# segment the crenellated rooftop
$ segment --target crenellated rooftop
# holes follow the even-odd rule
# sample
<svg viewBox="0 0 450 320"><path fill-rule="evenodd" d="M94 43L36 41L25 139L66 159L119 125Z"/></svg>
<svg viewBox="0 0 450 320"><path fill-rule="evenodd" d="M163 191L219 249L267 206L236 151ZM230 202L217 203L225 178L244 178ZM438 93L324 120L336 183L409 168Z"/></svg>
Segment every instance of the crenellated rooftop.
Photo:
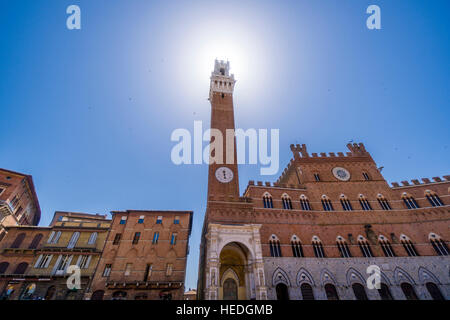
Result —
<svg viewBox="0 0 450 320"><path fill-rule="evenodd" d="M446 175L445 177L444 175L442 180L440 177L432 177L433 182L428 178L421 178L422 182L419 181L419 179L412 179L411 182L404 180L406 181L401 181L402 186L397 182L393 182L391 183L393 188L398 188L414 186L422 185L426 185L436 183L446 182L450 182L450 175Z"/></svg>
<svg viewBox="0 0 450 320"><path fill-rule="evenodd" d="M291 159L287 166L283 171L276 183L278 184L283 181L286 176L290 170L292 165L297 161L312 160L321 160L323 159L340 161L341 160L354 160L357 156L358 158L365 157L371 159L371 155L367 152L363 143L348 143L347 146L350 152L336 152L329 152L328 154L324 152L319 153L311 153L311 156L308 152L305 144L299 145L301 144L291 144L290 147L294 157L295 158Z"/></svg>
<svg viewBox="0 0 450 320"><path fill-rule="evenodd" d="M307 148L305 144L299 145L298 143L297 145L291 144L290 147L295 159L304 158L333 158L352 157L369 156L371 155L367 152L363 143L352 143L354 144L348 143L347 148L351 151L345 153L341 152L337 152L337 156L335 152L324 153L326 152L321 152L319 157L318 153L312 153L309 155Z"/></svg>

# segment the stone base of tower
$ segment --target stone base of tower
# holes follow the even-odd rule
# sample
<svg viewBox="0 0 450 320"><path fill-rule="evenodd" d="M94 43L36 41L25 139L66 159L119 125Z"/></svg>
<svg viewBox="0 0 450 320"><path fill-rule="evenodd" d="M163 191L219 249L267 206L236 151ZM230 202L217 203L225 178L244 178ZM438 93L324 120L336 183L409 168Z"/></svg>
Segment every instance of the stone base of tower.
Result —
<svg viewBox="0 0 450 320"><path fill-rule="evenodd" d="M212 224L207 225L205 249L204 288L204 300L267 300L267 289L265 279L260 237L260 229L261 225L257 224L234 225Z"/></svg>

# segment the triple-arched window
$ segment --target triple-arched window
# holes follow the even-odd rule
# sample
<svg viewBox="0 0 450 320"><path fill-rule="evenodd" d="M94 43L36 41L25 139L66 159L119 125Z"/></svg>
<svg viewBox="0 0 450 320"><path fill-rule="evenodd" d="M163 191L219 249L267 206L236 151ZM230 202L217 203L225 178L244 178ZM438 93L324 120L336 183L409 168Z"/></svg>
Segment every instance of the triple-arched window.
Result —
<svg viewBox="0 0 450 320"><path fill-rule="evenodd" d="M311 208L311 207L310 203L308 199L305 195L302 194L300 197L300 201L301 209L307 211L313 210Z"/></svg>
<svg viewBox="0 0 450 320"><path fill-rule="evenodd" d="M433 233L430 233L429 235L429 239L434 249L438 255L443 256L448 256L450 253L448 247L446 243L440 236Z"/></svg>
<svg viewBox="0 0 450 320"><path fill-rule="evenodd" d="M313 236L312 240L312 244L315 256L318 258L324 258L326 257L325 254L321 240L316 236Z"/></svg>
<svg viewBox="0 0 450 320"><path fill-rule="evenodd" d="M322 199L321 200L323 207L324 210L327 211L332 211L334 210L332 204L330 200L327 195L322 195Z"/></svg>
<svg viewBox="0 0 450 320"><path fill-rule="evenodd" d="M381 247L383 252L386 257L394 257L396 256L394 251L389 241L385 236L381 235L380 235L378 239L378 241Z"/></svg>
<svg viewBox="0 0 450 320"><path fill-rule="evenodd" d="M291 245L294 258L295 257L303 257L303 251L301 243L299 239L296 235L293 235L291 239Z"/></svg>
<svg viewBox="0 0 450 320"><path fill-rule="evenodd" d="M392 209L388 201L382 194L378 194L377 199L380 206L383 210L390 210Z"/></svg>
<svg viewBox="0 0 450 320"><path fill-rule="evenodd" d="M402 194L402 199L404 202L408 210L409 209L415 209L419 208L419 206L414 198L410 195L405 192L405 193Z"/></svg>
<svg viewBox="0 0 450 320"><path fill-rule="evenodd" d="M372 210L372 208L369 202L364 195L360 194L359 197L359 201L362 209L368 211L368 210Z"/></svg>
<svg viewBox="0 0 450 320"><path fill-rule="evenodd" d="M444 205L440 198L439 197L436 193L430 190L426 190L425 193L425 195L428 200L433 207L443 206Z"/></svg>
<svg viewBox="0 0 450 320"><path fill-rule="evenodd" d="M358 244L361 251L364 257L373 257L373 254L371 248L367 239L360 235L358 237Z"/></svg>
<svg viewBox="0 0 450 320"><path fill-rule="evenodd" d="M417 249L416 251L415 247L410 239L410 238L403 234L401 235L400 236L400 241L408 255L409 256L418 256Z"/></svg>
<svg viewBox="0 0 450 320"><path fill-rule="evenodd" d="M343 209L345 211L349 211L353 210L353 209L350 202L346 196L342 194L340 197L340 201Z"/></svg>
<svg viewBox="0 0 450 320"><path fill-rule="evenodd" d="M290 198L287 194L283 194L282 197L282 201L283 209L286 209L291 210L292 208L292 202Z"/></svg>
<svg viewBox="0 0 450 320"><path fill-rule="evenodd" d="M346 241L342 236L338 236L336 240L339 251L342 258L348 258L352 257L348 245Z"/></svg>
<svg viewBox="0 0 450 320"><path fill-rule="evenodd" d="M263 199L263 204L264 208L273 208L273 200L271 195L267 192L265 194L264 192Z"/></svg>
<svg viewBox="0 0 450 320"><path fill-rule="evenodd" d="M281 248L280 242L277 236L273 235L272 235L269 240L270 253L272 257L282 257Z"/></svg>

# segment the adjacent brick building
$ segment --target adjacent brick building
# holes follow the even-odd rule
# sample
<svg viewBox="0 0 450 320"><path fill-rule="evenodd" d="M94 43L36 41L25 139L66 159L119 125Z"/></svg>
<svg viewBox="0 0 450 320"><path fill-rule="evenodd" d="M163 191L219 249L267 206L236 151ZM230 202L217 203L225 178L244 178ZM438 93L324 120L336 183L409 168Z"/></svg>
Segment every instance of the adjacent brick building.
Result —
<svg viewBox="0 0 450 320"><path fill-rule="evenodd" d="M38 225L41 213L38 199L35 190L32 177L28 175L4 169L0 169L0 241L5 235L5 227L9 226L28 225Z"/></svg>
<svg viewBox="0 0 450 320"><path fill-rule="evenodd" d="M200 251L198 294L200 299L382 299L450 299L449 265L450 259L448 246L450 214L450 177L406 181L389 186L375 162L362 143L347 144L348 152L310 154L305 145L292 145L293 158L276 183L250 181L243 195L239 193L238 167L236 163L210 164L207 206L202 235ZM234 76L229 74L229 64L217 60L211 77L210 96L212 110L211 127L220 130L225 138L227 129L234 129L233 100ZM366 286L367 268L372 265L380 268L381 288L371 290Z"/></svg>
<svg viewBox="0 0 450 320"><path fill-rule="evenodd" d="M112 212L113 217L111 227L102 256L90 288L86 294L86 298L94 300L127 299L133 300L183 299L187 255L189 251L189 239L192 227L192 211L150 211L128 210Z"/></svg>

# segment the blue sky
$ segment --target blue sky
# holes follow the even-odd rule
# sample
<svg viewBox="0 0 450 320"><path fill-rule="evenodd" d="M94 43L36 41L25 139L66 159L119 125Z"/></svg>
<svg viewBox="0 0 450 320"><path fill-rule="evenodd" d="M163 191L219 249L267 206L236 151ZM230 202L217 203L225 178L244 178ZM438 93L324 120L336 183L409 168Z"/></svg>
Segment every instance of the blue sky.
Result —
<svg viewBox="0 0 450 320"><path fill-rule="evenodd" d="M179 128L192 130L194 120L202 120L207 129L210 121L210 106L207 99L214 58L228 58L236 78L235 97L236 126L242 128L280 128L280 173L291 158L290 143L306 143L310 152L330 152L347 151L345 145L351 140L364 143L389 182L449 174L450 132L448 121L450 117L450 1L387 0L269 1L124 1L2 0L0 4L0 126L0 167L33 175L42 210L41 226L48 225L55 210L108 214L112 210L139 209L193 210L195 215L185 288L196 287L199 239L206 203L207 165L175 166L170 160L172 130ZM279 175L260 177L258 165L240 165L241 193L249 180L275 181ZM66 27L66 8L72 4L80 5L82 29L69 31ZM382 30L366 29L366 8L372 4L380 5Z"/></svg>

